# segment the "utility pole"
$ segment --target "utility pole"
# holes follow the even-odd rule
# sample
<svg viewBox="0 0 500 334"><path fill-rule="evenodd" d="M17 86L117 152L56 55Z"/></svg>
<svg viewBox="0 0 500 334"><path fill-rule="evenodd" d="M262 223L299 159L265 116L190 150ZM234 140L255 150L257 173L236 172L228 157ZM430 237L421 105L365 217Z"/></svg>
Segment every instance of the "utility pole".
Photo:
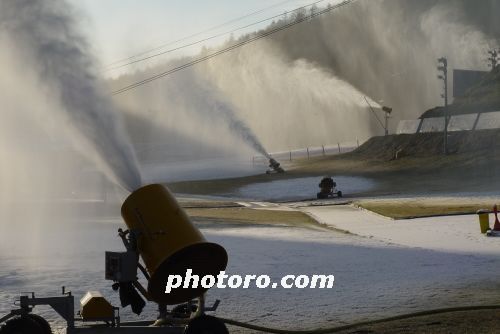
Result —
<svg viewBox="0 0 500 334"><path fill-rule="evenodd" d="M385 106L383 106L382 109L384 111L385 115L385 136L388 136L389 134L389 121L390 115L392 112L392 108Z"/></svg>
<svg viewBox="0 0 500 334"><path fill-rule="evenodd" d="M497 50L489 50L488 53L490 56L490 57L486 59L489 61L489 65L487 65L493 69L491 70L494 70L498 64L499 58L498 59L499 54Z"/></svg>
<svg viewBox="0 0 500 334"><path fill-rule="evenodd" d="M442 57L438 59L438 65L437 70L443 73L438 75L438 79L443 80L444 84L444 92L441 96L444 100L444 131L443 129L444 137L444 154L447 155L448 153L448 135L447 131L448 125L448 74L447 67L448 65L446 57Z"/></svg>

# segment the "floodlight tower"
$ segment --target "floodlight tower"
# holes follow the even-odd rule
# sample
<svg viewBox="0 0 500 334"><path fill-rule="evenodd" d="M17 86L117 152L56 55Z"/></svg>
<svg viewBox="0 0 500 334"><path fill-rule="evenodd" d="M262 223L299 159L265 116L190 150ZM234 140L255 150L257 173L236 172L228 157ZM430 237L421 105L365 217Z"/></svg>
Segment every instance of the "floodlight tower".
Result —
<svg viewBox="0 0 500 334"><path fill-rule="evenodd" d="M496 50L489 50L488 53L491 56L488 58L489 64L488 66L492 68L493 71L496 67L497 67L499 59L499 52Z"/></svg>
<svg viewBox="0 0 500 334"><path fill-rule="evenodd" d="M447 131L448 125L448 73L447 69L448 65L446 57L442 57L437 60L439 65L437 68L442 74L438 74L438 79L443 80L444 84L444 92L440 95L444 100L444 131L443 129L444 135L444 154L446 155L448 152L448 145L447 141L448 137Z"/></svg>
<svg viewBox="0 0 500 334"><path fill-rule="evenodd" d="M391 107L383 106L382 109L384 111L385 115L385 127L384 125L385 131L385 136L389 135L389 122L390 114L391 114L393 109Z"/></svg>

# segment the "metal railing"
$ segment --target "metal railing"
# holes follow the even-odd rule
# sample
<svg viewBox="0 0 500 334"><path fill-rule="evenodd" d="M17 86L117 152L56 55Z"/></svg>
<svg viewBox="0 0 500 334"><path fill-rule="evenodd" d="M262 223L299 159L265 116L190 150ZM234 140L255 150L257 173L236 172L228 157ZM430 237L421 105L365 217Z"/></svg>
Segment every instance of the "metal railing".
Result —
<svg viewBox="0 0 500 334"><path fill-rule="evenodd" d="M314 146L286 151L283 151L270 153L270 157L271 156L281 162L291 161L301 159L307 159L315 157L334 155L350 152L354 150L359 147L363 143L359 140L348 142L339 142L335 144L324 145L318 146ZM268 158L262 155L254 155L252 159L253 164L259 164L263 163L268 164Z"/></svg>

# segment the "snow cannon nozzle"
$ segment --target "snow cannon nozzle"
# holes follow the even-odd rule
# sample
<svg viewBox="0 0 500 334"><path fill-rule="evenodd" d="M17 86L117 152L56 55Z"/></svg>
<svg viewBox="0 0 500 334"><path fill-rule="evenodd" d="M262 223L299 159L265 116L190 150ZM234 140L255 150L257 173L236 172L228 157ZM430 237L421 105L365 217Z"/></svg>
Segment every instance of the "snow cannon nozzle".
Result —
<svg viewBox="0 0 500 334"><path fill-rule="evenodd" d="M285 171L281 166L279 162L277 162L277 160L271 157L269 160L269 165L270 169L266 171L266 174L279 173L284 173Z"/></svg>

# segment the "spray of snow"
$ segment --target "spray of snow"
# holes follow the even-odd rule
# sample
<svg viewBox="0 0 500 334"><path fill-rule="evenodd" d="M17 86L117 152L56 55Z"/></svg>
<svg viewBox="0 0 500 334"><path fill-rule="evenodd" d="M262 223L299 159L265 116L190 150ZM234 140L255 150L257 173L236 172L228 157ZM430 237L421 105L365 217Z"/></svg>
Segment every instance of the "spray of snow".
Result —
<svg viewBox="0 0 500 334"><path fill-rule="evenodd" d="M58 101L59 107L48 111L46 117L60 119L59 131L68 126L76 130L72 140L79 150L92 159L106 172L109 177L128 190L137 189L141 184L141 179L134 154L122 125L120 115L104 92L103 87L94 73L94 61L87 51L89 48L84 37L78 33L71 8L64 0L39 1L35 0L0 1L0 33L6 36L9 46L15 49L25 62L26 66L31 66L37 74L39 87L48 97ZM2 44L2 50L7 46Z"/></svg>

